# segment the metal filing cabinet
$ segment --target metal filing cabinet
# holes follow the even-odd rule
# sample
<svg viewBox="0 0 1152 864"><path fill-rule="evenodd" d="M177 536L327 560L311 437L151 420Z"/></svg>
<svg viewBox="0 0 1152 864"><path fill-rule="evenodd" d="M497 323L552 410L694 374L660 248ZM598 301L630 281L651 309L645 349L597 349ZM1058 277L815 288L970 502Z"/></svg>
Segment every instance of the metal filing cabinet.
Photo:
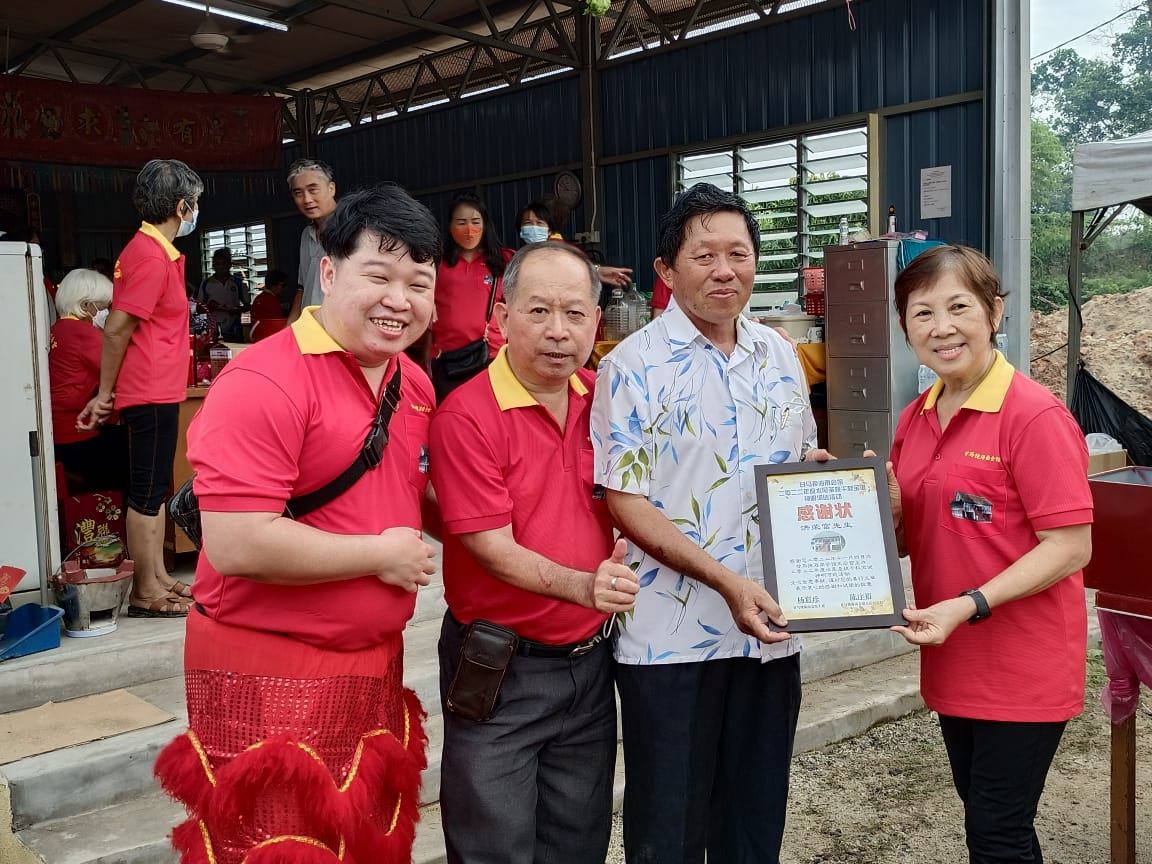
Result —
<svg viewBox="0 0 1152 864"><path fill-rule="evenodd" d="M841 457L860 456L866 448L887 457L900 411L916 398L918 361L906 343L892 301L899 241L880 240L825 248L825 343L827 359L828 438L830 452Z"/></svg>

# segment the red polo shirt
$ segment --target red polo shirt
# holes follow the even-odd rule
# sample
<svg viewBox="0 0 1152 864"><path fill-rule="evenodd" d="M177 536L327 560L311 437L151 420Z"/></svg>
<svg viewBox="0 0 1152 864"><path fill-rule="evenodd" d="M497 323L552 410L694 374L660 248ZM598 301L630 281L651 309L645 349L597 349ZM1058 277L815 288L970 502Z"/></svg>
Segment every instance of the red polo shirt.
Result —
<svg viewBox="0 0 1152 864"><path fill-rule="evenodd" d="M144 222L117 260L114 271L112 309L126 312L140 320L131 337L115 386L115 407L121 409L135 405L179 403L185 399L188 373L189 310L184 279L184 256L152 224Z"/></svg>
<svg viewBox="0 0 1152 864"><path fill-rule="evenodd" d="M605 501L593 498L593 452L588 430L594 373L583 368L570 378L568 418L562 431L552 414L533 398L514 375L503 349L487 370L453 392L437 412L432 423L432 461L433 481L445 522L444 555L444 592L451 612L463 624L480 617L509 627L525 638L556 645L583 640L602 626L606 616L591 609L526 591L488 574L468 552L457 535L511 526L516 543L560 564L590 573L612 554L613 534Z"/></svg>
<svg viewBox="0 0 1152 864"><path fill-rule="evenodd" d="M654 284L651 303L652 309L666 310L671 300L671 289L663 279L657 276Z"/></svg>
<svg viewBox="0 0 1152 864"><path fill-rule="evenodd" d="M102 331L92 325L89 320L69 316L61 318L52 326L48 357L52 415L53 439L56 444L74 443L96 437L97 430L83 432L75 429L79 413L98 390L103 338Z"/></svg>
<svg viewBox="0 0 1152 864"><path fill-rule="evenodd" d="M379 404L354 357L339 346L317 322L311 307L292 326L250 347L231 361L213 384L188 433L188 459L196 474L195 489L204 512L282 512L288 499L318 489L343 472L360 451ZM198 560L195 595L209 616L229 625L286 633L317 646L349 651L369 647L402 630L414 610L415 596L370 574L350 580L303 586L276 585L220 574L211 564L211 542ZM377 534L391 527L421 528L421 506L427 483L427 442L434 395L426 374L402 353L401 405L392 417L382 463L361 477L352 488L323 507L299 518L301 522L335 534Z"/></svg>
<svg viewBox="0 0 1152 864"><path fill-rule="evenodd" d="M941 434L936 408L940 381L903 411L890 454L902 491L905 527L916 603L921 609L979 586L999 574L1038 544L1036 532L1092 522L1092 499L1087 480L1087 452L1084 436L1065 407L1042 386L1018 373L999 354L991 371ZM996 607L989 619L974 626L960 625L942 646L921 648L921 690L926 704L937 712L965 718L1027 722L1057 722L1078 715L1082 711L1085 674L1086 615L1082 575L1079 571L1039 593Z"/></svg>
<svg viewBox="0 0 1152 864"><path fill-rule="evenodd" d="M458 256L456 265L449 267L443 261L439 267L435 289L436 319L430 327L433 340L433 358L440 352L457 349L484 336L484 318L494 278L481 255L469 262ZM505 341L493 315L489 322L488 333L490 356L494 357ZM502 302L502 279L496 279L496 302ZM512 250L503 249L505 264L514 256Z"/></svg>

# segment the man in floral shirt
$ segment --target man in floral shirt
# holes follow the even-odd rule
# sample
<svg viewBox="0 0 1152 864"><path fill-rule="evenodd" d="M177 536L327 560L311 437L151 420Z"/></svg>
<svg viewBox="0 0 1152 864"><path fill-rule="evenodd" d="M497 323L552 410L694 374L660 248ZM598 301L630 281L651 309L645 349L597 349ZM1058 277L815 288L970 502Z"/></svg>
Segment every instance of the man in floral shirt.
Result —
<svg viewBox="0 0 1152 864"><path fill-rule="evenodd" d="M786 339L742 316L752 290L760 244L758 226L743 200L710 184L699 184L681 195L659 224L657 274L670 286L674 301L667 311L606 356L599 367L591 424L597 475L617 524L631 541L629 557L641 587L632 616L621 616L622 631L615 649L627 780L624 807L624 838L629 864L702 864L705 858L734 864L778 862L786 811L789 768L800 700L799 641L769 629L766 619L781 627L788 622L764 586L753 465L827 459L826 451L815 450L816 429L796 351Z"/></svg>

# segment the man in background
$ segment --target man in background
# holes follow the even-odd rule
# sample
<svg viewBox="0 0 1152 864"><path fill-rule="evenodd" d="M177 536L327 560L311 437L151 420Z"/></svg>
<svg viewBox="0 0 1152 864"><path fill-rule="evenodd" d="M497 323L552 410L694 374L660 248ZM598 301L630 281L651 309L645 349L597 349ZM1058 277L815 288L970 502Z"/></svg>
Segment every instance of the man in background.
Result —
<svg viewBox="0 0 1152 864"><path fill-rule="evenodd" d="M299 211L310 222L301 233L298 278L299 289L289 312L289 323L296 320L303 308L320 305L323 299L320 284L320 262L325 253L319 239L319 232L336 207L336 187L333 170L328 164L319 160L306 158L297 160L290 166L287 179L294 203Z"/></svg>
<svg viewBox="0 0 1152 864"><path fill-rule="evenodd" d="M241 312L250 308L249 292L244 280L232 272L232 253L229 247L220 247L213 251L212 260L213 273L201 282L196 298L208 308L216 323L218 337L224 341L238 342L243 340L243 328L241 322Z"/></svg>

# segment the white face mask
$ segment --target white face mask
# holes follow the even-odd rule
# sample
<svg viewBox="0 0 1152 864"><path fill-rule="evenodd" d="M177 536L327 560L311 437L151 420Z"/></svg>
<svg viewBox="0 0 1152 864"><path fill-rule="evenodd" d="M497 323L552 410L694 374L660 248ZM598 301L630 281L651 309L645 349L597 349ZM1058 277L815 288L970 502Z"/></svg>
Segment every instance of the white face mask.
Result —
<svg viewBox="0 0 1152 864"><path fill-rule="evenodd" d="M97 328L103 330L110 311L108 308L104 308L97 311L92 320L92 324Z"/></svg>
<svg viewBox="0 0 1152 864"><path fill-rule="evenodd" d="M192 211L192 217L190 221L181 221L176 234L177 238L189 235L195 230L198 218L198 207Z"/></svg>
<svg viewBox="0 0 1152 864"><path fill-rule="evenodd" d="M521 227L520 232L520 236L524 243L542 242L548 239L549 233L549 229L545 226L541 226L526 224Z"/></svg>

